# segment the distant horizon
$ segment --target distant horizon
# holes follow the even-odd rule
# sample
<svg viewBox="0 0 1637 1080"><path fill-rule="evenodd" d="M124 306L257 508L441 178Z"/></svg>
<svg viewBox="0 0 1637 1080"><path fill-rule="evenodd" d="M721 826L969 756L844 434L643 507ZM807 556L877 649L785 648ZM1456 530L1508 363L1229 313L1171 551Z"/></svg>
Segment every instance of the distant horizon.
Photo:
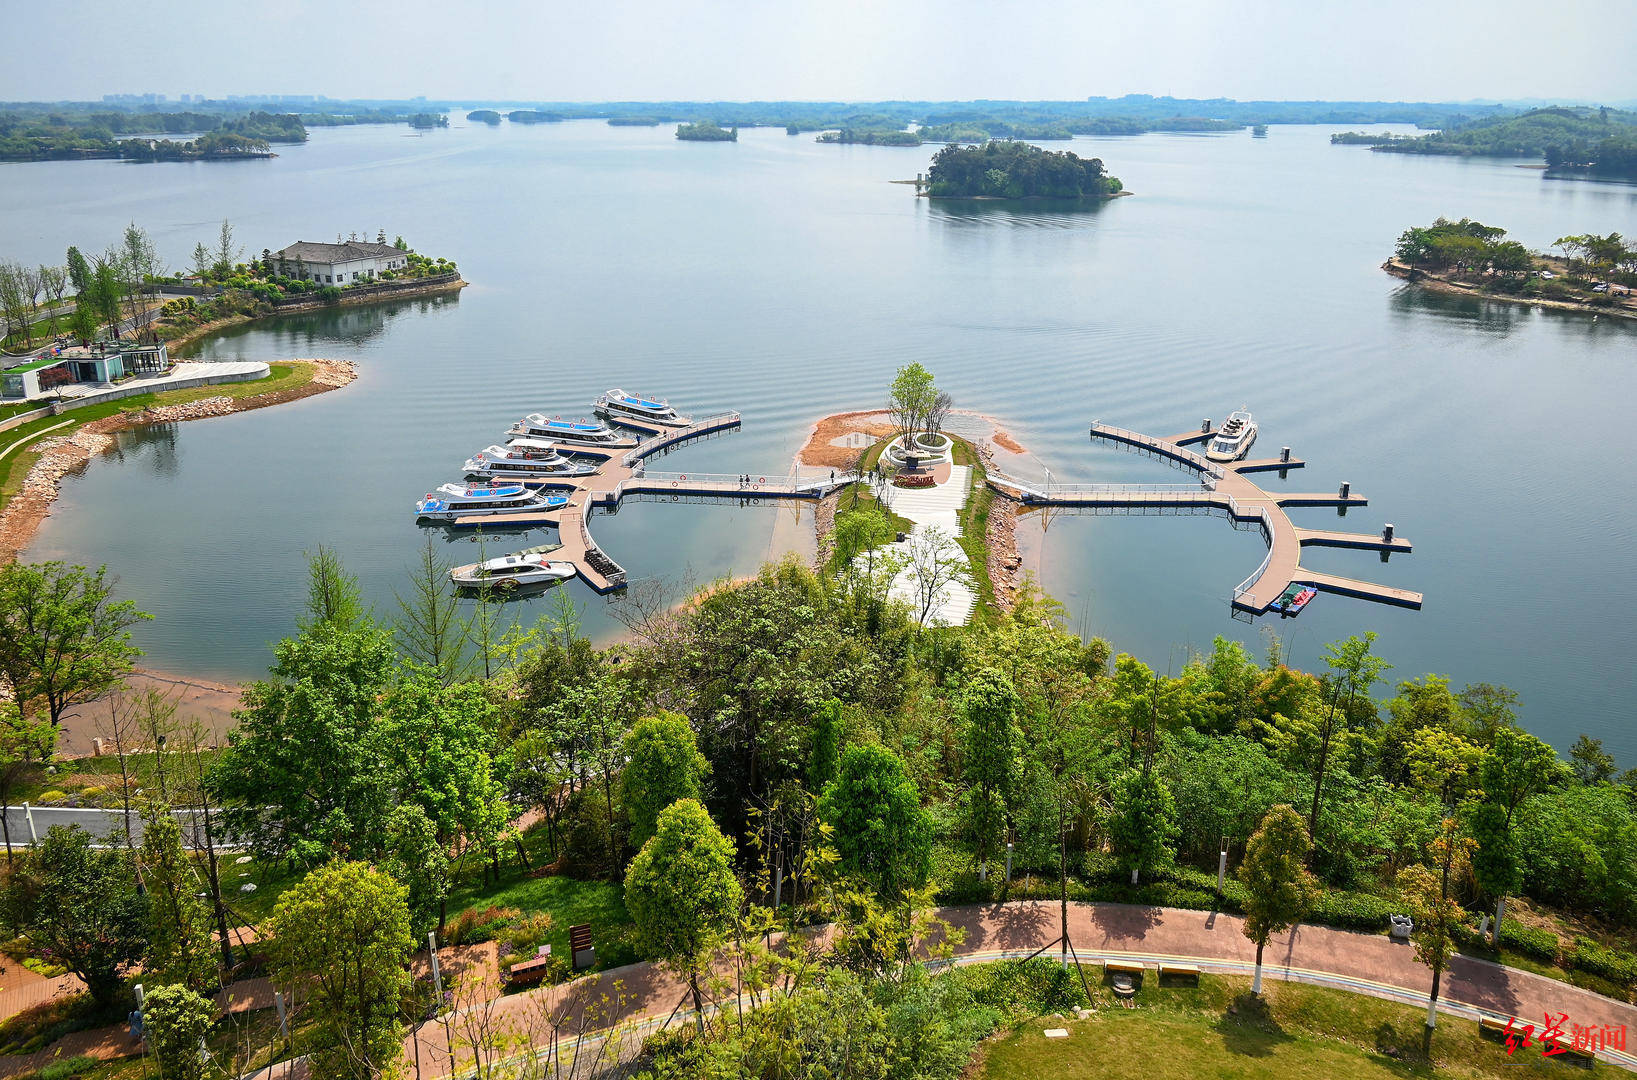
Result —
<svg viewBox="0 0 1637 1080"><path fill-rule="evenodd" d="M251 97L320 87L339 100L535 102L688 101L1065 101L1137 86L1180 99L1203 99L1206 92L1240 101L1627 101L1637 97L1637 78L1617 58L1637 55L1637 22L1606 0L1560 0L1547 12L1523 0L1376 0L1259 0L1231 6L1216 0L1152 0L1144 5L1066 4L1055 0L786 0L751 6L729 0L624 0L593 6L506 0L455 9L434 0L290 0L259 7L60 0L48 5L13 5L6 22L12 40L29 43L51 62L0 66L0 100L35 100L96 101L110 93L214 94L249 86Z"/></svg>
<svg viewBox="0 0 1637 1080"><path fill-rule="evenodd" d="M1133 91L1118 95L1090 95L1079 97L865 97L861 98L752 96L748 97L689 97L486 98L473 95L417 95L402 97L369 97L281 91L206 94L129 90L106 93L94 98L24 98L0 100L0 106L27 105L178 105L226 103L399 105L416 104L451 107L470 105L559 105L579 107L649 105L764 105L768 104L831 105L910 104L1040 104L1113 103L1138 100L1236 104L1430 105L1520 108L1579 107L1637 109L1637 98L1602 99L1570 96L1505 98L1486 96L1455 98L1379 97L1280 97L1184 96Z"/></svg>

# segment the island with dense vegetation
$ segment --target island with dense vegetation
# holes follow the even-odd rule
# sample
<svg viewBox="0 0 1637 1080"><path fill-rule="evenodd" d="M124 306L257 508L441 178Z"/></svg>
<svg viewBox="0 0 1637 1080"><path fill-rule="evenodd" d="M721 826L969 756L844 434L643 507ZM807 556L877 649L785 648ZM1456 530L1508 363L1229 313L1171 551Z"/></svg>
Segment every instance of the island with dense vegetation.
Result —
<svg viewBox="0 0 1637 1080"><path fill-rule="evenodd" d="M927 177L927 194L934 198L980 198L1003 199L1047 198L1108 198L1124 193L1120 179L1106 174L1101 158L1083 159L1067 151L1048 151L1025 142L993 139L980 145L948 145L934 155Z"/></svg>
<svg viewBox="0 0 1637 1080"><path fill-rule="evenodd" d="M1637 318L1637 245L1628 244L1619 233L1573 235L1557 239L1552 246L1561 253L1555 257L1530 250L1520 242L1506 239L1506 230L1469 219L1454 221L1441 217L1431 225L1404 230L1385 269L1410 281L1448 291L1480 294L1491 298L1571 309L1586 309Z"/></svg>
<svg viewBox="0 0 1637 1080"><path fill-rule="evenodd" d="M1367 145L1373 150L1408 154L1513 157L1541 160L1551 169L1637 179L1637 112L1601 107L1555 107L1531 110L1518 115L1496 116L1460 122L1442 130L1421 136L1344 132L1331 136L1332 144Z"/></svg>
<svg viewBox="0 0 1637 1080"><path fill-rule="evenodd" d="M500 113L494 110L475 110L467 113L466 119L471 122L488 124L492 126L501 124L502 117Z"/></svg>
<svg viewBox="0 0 1637 1080"><path fill-rule="evenodd" d="M36 117L13 113L0 114L0 160L11 161L92 158L124 158L136 161L161 161L268 156L270 143L298 143L307 140L307 131L298 115L255 112L235 117L193 112L162 114L132 114L112 112L54 113ZM178 141L163 136L191 132L198 133L194 139Z"/></svg>
<svg viewBox="0 0 1637 1080"><path fill-rule="evenodd" d="M560 123L565 118L561 113L532 110L515 110L507 113L507 119L513 123L523 124Z"/></svg>
<svg viewBox="0 0 1637 1080"><path fill-rule="evenodd" d="M738 140L738 127L724 128L713 121L706 120L678 125L675 134L676 139L684 141L696 141L721 142Z"/></svg>
<svg viewBox="0 0 1637 1080"><path fill-rule="evenodd" d="M920 133L907 131L889 131L845 128L840 130L824 132L818 135L815 141L822 143L839 143L869 145L913 147L921 146L924 141Z"/></svg>

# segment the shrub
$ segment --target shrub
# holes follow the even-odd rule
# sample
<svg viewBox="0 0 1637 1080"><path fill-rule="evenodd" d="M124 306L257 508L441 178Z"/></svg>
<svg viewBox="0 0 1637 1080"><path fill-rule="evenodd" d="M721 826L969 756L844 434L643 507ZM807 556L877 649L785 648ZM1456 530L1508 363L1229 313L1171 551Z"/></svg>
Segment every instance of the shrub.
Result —
<svg viewBox="0 0 1637 1080"><path fill-rule="evenodd" d="M1574 949L1565 958L1566 966L1599 976L1629 990L1637 985L1637 954L1606 948L1594 940L1581 936L1576 936Z"/></svg>
<svg viewBox="0 0 1637 1080"><path fill-rule="evenodd" d="M35 805L56 805L67 801L69 797L66 792L58 789L48 789L40 794L35 801Z"/></svg>
<svg viewBox="0 0 1637 1080"><path fill-rule="evenodd" d="M491 905L483 908L470 908L463 911L446 926L443 939L448 945L469 945L494 940L506 926L522 914L518 909Z"/></svg>
<svg viewBox="0 0 1637 1080"><path fill-rule="evenodd" d="M894 486L902 488L923 488L936 486L936 478L930 474L902 474L894 477L892 482Z"/></svg>
<svg viewBox="0 0 1637 1080"><path fill-rule="evenodd" d="M39 1069L34 1075L40 1080L63 1080L91 1072L99 1063L99 1059L86 1055L78 1055L53 1062Z"/></svg>
<svg viewBox="0 0 1637 1080"><path fill-rule="evenodd" d="M1380 933L1388 927L1388 916L1398 910L1398 906L1385 899L1367 894L1326 892L1322 894L1309 915L1307 922Z"/></svg>
<svg viewBox="0 0 1637 1080"><path fill-rule="evenodd" d="M320 289L318 294L321 301L326 304L330 305L339 304L342 294L341 288L333 285L329 285Z"/></svg>
<svg viewBox="0 0 1637 1080"><path fill-rule="evenodd" d="M1554 934L1542 928L1526 926L1512 919L1503 921L1500 933L1500 943L1502 947L1547 963L1555 963L1558 955L1558 940Z"/></svg>
<svg viewBox="0 0 1637 1080"><path fill-rule="evenodd" d="M500 954L506 956L533 957L555 924L549 913L536 912L517 916L501 929L497 936L501 943Z"/></svg>

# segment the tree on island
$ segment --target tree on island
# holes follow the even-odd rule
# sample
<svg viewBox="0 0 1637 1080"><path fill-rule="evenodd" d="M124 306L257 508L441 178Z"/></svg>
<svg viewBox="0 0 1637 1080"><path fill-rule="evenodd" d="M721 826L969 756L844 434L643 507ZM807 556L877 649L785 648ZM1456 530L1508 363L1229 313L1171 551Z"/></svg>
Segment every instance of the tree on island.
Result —
<svg viewBox="0 0 1637 1080"><path fill-rule="evenodd" d="M922 433L939 434L952 406L951 396L937 389L931 373L917 361L899 368L889 390L888 413L899 445L906 451L913 451L911 437Z"/></svg>

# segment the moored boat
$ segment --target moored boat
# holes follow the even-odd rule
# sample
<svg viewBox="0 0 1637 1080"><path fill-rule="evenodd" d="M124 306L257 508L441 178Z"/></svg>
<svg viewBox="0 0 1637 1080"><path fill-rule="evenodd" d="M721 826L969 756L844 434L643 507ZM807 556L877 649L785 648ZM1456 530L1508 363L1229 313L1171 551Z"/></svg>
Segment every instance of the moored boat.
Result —
<svg viewBox="0 0 1637 1080"><path fill-rule="evenodd" d="M452 568L449 577L457 587L467 589L508 591L529 586L546 585L573 577L577 573L571 562L549 559L550 552L557 550L561 545L551 544Z"/></svg>
<svg viewBox="0 0 1637 1080"><path fill-rule="evenodd" d="M528 437L510 439L505 445L491 445L465 462L464 468L468 476L526 480L532 478L575 477L591 475L597 471L596 466L575 461L559 453L555 441Z"/></svg>
<svg viewBox="0 0 1637 1080"><path fill-rule="evenodd" d="M509 436L554 440L566 444L581 445L598 449L620 449L636 447L637 439L617 431L604 422L547 417L540 413L532 413L516 423L508 432Z"/></svg>
<svg viewBox="0 0 1637 1080"><path fill-rule="evenodd" d="M1280 611L1282 616L1295 616L1316 597L1318 591L1314 586L1294 583L1287 587L1273 605L1274 609Z"/></svg>
<svg viewBox="0 0 1637 1080"><path fill-rule="evenodd" d="M607 391L594 402L594 408L600 412L615 416L624 415L668 425L678 425L687 423L665 399L647 397L616 388Z"/></svg>
<svg viewBox="0 0 1637 1080"><path fill-rule="evenodd" d="M1226 422L1211 441L1206 451L1206 457L1213 462L1231 462L1243 458L1254 442L1257 434L1257 426L1249 411L1240 410L1232 413Z"/></svg>
<svg viewBox="0 0 1637 1080"><path fill-rule="evenodd" d="M483 516L523 511L550 512L568 503L565 496L544 494L530 489L519 483L487 484L447 483L417 501L415 505L416 520L451 521L460 517Z"/></svg>

